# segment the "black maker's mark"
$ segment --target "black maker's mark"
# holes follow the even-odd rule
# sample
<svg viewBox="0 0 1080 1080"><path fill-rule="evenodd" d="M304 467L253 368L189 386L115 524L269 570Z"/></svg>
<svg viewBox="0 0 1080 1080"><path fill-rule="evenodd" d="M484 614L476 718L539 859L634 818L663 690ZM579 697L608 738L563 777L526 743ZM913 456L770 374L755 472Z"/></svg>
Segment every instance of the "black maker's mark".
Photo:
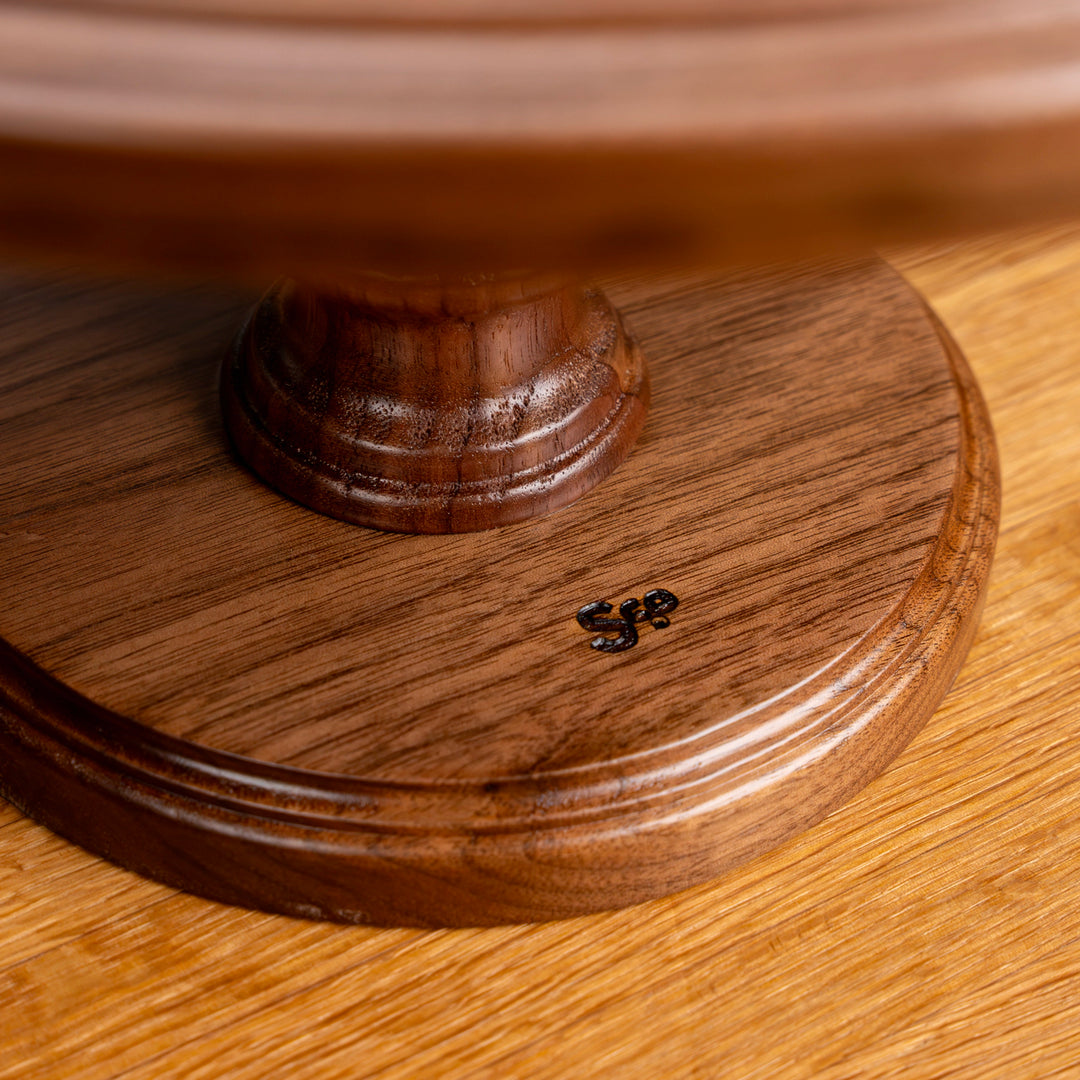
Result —
<svg viewBox="0 0 1080 1080"><path fill-rule="evenodd" d="M600 601L585 605L577 612L577 621L582 628L589 632L616 633L614 637L597 636L590 643L592 648L607 653L617 653L633 648L639 640L637 625L648 622L656 629L664 629L670 625L669 615L675 610L679 602L675 594L663 589L656 589L645 594L642 602L636 598L628 599L619 604L619 618L605 618L612 610L612 604Z"/></svg>

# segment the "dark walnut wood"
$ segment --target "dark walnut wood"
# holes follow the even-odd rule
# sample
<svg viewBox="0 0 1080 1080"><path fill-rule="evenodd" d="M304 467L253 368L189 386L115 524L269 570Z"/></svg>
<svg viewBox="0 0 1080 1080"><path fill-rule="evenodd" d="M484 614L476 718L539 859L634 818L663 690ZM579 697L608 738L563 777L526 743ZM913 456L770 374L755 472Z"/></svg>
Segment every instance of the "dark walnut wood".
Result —
<svg viewBox="0 0 1080 1080"><path fill-rule="evenodd" d="M353 523L404 532L466 532L512 523L565 506L607 476L627 455L644 422L649 389L640 352L627 337L615 312L600 293L546 281L495 278L452 285L375 280L337 292L289 283L276 287L257 307L224 368L222 391L229 432L242 458L270 484L309 507Z"/></svg>
<svg viewBox="0 0 1080 1080"><path fill-rule="evenodd" d="M283 273L343 280L371 267L408 274L529 268L583 271L723 261L736 265L1004 225L1080 213L1080 10L1055 0L520 0L79 0L31 4L2 0L0 9L0 247L23 255L247 277L259 289Z"/></svg>
<svg viewBox="0 0 1080 1080"><path fill-rule="evenodd" d="M997 529L998 493L994 445L980 397L948 336L910 288L875 261L766 276L611 283L605 287L653 369L653 412L635 451L607 481L559 513L500 529L443 537L358 530L290 503L235 466L217 407L220 349L251 299L11 282L1 295L0 492L0 785L6 796L60 833L118 863L211 898L297 915L359 922L463 925L552 918L637 902L700 882L812 825L883 769L921 726L950 685L974 633Z"/></svg>

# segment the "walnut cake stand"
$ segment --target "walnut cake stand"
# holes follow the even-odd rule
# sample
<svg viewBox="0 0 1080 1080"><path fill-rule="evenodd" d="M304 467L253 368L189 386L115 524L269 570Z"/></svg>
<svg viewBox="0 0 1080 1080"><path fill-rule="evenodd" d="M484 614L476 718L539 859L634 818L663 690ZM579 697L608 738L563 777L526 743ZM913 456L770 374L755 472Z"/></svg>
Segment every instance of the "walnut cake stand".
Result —
<svg viewBox="0 0 1080 1080"><path fill-rule="evenodd" d="M281 284L245 318L243 305L212 295L8 282L2 301L0 512L0 783L7 796L62 835L124 866L210 898L296 915L382 924L463 925L557 918L646 900L700 882L812 825L882 770L926 720L953 680L977 626L999 511L995 452L985 410L962 357L927 307L884 262L865 260L784 273L616 282L601 291L509 278L438 289L376 278L339 293Z"/></svg>
<svg viewBox="0 0 1080 1080"><path fill-rule="evenodd" d="M458 925L555 918L647 900L702 881L810 826L880 773L930 715L955 676L976 627L995 538L999 490L990 424L962 357L917 295L870 251L882 245L1080 213L1080 10L1056 0L96 0L31 5L0 0L0 249L8 260L200 280L203 293L10 276L0 295L0 792L56 831L125 866L211 898L297 915L382 924Z"/></svg>

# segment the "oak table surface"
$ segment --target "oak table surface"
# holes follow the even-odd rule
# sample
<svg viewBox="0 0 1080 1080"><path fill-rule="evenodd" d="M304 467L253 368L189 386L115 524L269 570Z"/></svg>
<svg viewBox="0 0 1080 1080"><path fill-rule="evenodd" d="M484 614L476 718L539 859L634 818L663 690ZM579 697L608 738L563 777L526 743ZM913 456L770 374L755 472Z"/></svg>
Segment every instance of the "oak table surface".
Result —
<svg viewBox="0 0 1080 1080"><path fill-rule="evenodd" d="M925 729L885 774L820 826L708 886L620 912L547 925L433 932L340 927L230 909L175 892L96 860L4 805L0 816L0 1078L19 1077L484 1077L1029 1077L1080 1076L1080 824L1075 809L1080 747L1069 725L1080 725L1080 378L1076 301L1080 288L1080 226L895 253L894 260L927 295L965 350L988 399L1001 447L1004 493L1001 536L982 627L954 689Z"/></svg>

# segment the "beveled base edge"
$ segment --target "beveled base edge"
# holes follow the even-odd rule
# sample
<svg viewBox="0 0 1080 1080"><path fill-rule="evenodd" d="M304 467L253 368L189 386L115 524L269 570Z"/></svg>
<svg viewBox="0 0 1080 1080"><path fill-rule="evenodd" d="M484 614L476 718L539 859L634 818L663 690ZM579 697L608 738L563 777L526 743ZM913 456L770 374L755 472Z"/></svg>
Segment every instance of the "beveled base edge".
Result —
<svg viewBox="0 0 1080 1080"><path fill-rule="evenodd" d="M5 644L0 657L0 792L40 822L91 851L159 881L216 900L295 916L384 925L461 926L550 920L637 903L697 884L776 846L824 817L885 768L929 718L957 674L977 627L997 532L999 489L996 453L987 413L966 364L932 314L952 361L961 405L963 439L952 498L931 557L907 596L859 645L788 704L805 735L801 750L746 786L718 773L688 777L675 771L670 787L652 794L647 805L614 797L596 811L575 817L506 821L505 827L467 829L459 817L440 828L411 828L391 813L371 812L383 799L392 812L398 788L259 763L157 734L88 701L55 681ZM480 811L508 797L489 784L456 791ZM805 701L825 682L833 694L808 718ZM697 744L686 748L687 763L702 749Z"/></svg>

